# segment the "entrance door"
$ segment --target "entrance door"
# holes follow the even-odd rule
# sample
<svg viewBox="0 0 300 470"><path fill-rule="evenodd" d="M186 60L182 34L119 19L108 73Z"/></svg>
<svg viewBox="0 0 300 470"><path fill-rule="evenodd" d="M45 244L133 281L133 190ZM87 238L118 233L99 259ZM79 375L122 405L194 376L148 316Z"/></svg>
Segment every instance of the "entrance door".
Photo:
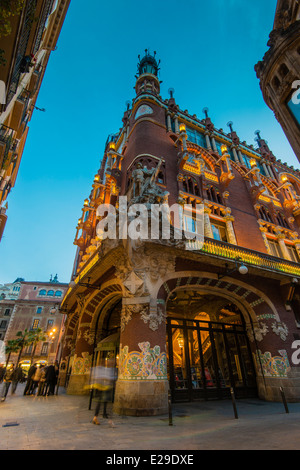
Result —
<svg viewBox="0 0 300 470"><path fill-rule="evenodd" d="M257 396L255 375L250 348L244 325L196 320L190 320L168 317L167 321L169 378L173 402L200 400L219 399L230 396L230 387L234 389L236 397L252 397Z"/></svg>

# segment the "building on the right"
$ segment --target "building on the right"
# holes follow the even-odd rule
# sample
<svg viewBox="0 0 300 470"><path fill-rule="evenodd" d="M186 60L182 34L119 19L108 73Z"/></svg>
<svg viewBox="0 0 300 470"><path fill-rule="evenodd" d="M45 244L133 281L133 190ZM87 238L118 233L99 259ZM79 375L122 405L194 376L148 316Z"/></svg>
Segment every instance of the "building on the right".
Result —
<svg viewBox="0 0 300 470"><path fill-rule="evenodd" d="M269 48L262 60L255 65L255 69L257 76L260 80L260 85L266 104L272 109L299 161L300 161L300 0L278 0L277 4L273 29L269 36L269 40L267 44Z"/></svg>

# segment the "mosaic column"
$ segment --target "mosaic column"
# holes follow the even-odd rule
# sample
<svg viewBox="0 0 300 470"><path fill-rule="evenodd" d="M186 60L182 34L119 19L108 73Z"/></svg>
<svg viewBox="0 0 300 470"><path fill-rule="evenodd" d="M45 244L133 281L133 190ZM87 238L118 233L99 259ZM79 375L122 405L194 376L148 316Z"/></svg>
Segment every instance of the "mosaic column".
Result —
<svg viewBox="0 0 300 470"><path fill-rule="evenodd" d="M229 214L225 216L224 219L226 222L226 227L228 238L229 243L234 244L232 245L237 245L237 242L233 226L234 217Z"/></svg>
<svg viewBox="0 0 300 470"><path fill-rule="evenodd" d="M88 312L84 312L79 322L77 334L75 351L73 361L71 374L67 391L68 394L86 394L89 392L87 387L89 379L94 345L94 335L90 328L91 320L91 316Z"/></svg>
<svg viewBox="0 0 300 470"><path fill-rule="evenodd" d="M116 386L114 409L116 413L134 416L158 415L166 413L168 408L168 392L169 386L167 376L166 333L165 305L146 297L124 297L121 319L121 328L118 378Z"/></svg>

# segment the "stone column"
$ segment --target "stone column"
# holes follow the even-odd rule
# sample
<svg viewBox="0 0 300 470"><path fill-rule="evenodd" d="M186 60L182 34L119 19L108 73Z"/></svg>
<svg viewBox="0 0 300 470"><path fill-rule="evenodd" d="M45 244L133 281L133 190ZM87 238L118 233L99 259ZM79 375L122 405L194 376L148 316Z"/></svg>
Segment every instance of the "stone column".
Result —
<svg viewBox="0 0 300 470"><path fill-rule="evenodd" d="M214 238L213 235L209 214L211 213L211 209L207 206L204 206L204 236L208 238Z"/></svg>
<svg viewBox="0 0 300 470"><path fill-rule="evenodd" d="M269 243L268 244L268 239L266 235L267 231L267 228L261 225L260 224L259 229L261 232L266 249L268 254L272 255Z"/></svg>
<svg viewBox="0 0 300 470"><path fill-rule="evenodd" d="M212 135L211 139L213 151L218 153L218 151L216 145L215 139Z"/></svg>
<svg viewBox="0 0 300 470"><path fill-rule="evenodd" d="M167 112L167 130L169 133L172 129L171 122L171 116L169 112Z"/></svg>
<svg viewBox="0 0 300 470"><path fill-rule="evenodd" d="M234 147L233 145L232 150L235 162L239 163L239 159L237 153L235 145Z"/></svg>
<svg viewBox="0 0 300 470"><path fill-rule="evenodd" d="M174 119L175 125L175 133L177 134L179 133L179 129L178 118L176 115Z"/></svg>
<svg viewBox="0 0 300 470"><path fill-rule="evenodd" d="M241 164L245 165L245 163L242 153L240 149L238 149L238 154L239 160Z"/></svg>
<svg viewBox="0 0 300 470"><path fill-rule="evenodd" d="M205 134L206 144L208 150L211 150L212 149L210 139L209 134L206 130Z"/></svg>
<svg viewBox="0 0 300 470"><path fill-rule="evenodd" d="M115 394L114 411L119 414L134 416L144 416L164 414L168 409L168 392L169 386L167 376L166 333L165 304L159 304L149 297L124 297L121 319L121 328L119 362L119 371Z"/></svg>
<svg viewBox="0 0 300 470"><path fill-rule="evenodd" d="M234 244L232 245L237 245L237 242L233 226L234 217L230 215L226 215L224 218L224 219L226 222L226 227L228 238L229 243Z"/></svg>
<svg viewBox="0 0 300 470"><path fill-rule="evenodd" d="M291 261L291 259L288 252L287 248L284 241L285 235L282 233L278 233L277 236L280 247L282 253L284 258L287 260Z"/></svg>
<svg viewBox="0 0 300 470"><path fill-rule="evenodd" d="M91 316L85 311L82 316L78 327L77 334L76 344L72 368L72 372L67 391L68 394L87 394L88 390L84 387L88 384L90 373L94 342L94 335L90 328L90 324Z"/></svg>

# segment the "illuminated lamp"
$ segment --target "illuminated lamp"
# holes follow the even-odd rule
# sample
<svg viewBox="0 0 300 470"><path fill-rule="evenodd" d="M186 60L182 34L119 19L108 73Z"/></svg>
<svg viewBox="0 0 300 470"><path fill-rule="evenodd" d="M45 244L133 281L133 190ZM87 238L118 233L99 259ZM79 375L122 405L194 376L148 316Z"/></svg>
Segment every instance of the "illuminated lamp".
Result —
<svg viewBox="0 0 300 470"><path fill-rule="evenodd" d="M286 183L288 180L287 176L285 175L281 175L281 179L282 183Z"/></svg>
<svg viewBox="0 0 300 470"><path fill-rule="evenodd" d="M113 141L109 143L109 149L111 150L115 150L116 148L116 146L114 142Z"/></svg>
<svg viewBox="0 0 300 470"><path fill-rule="evenodd" d="M97 173L97 175L95 175L94 182L99 182L100 177Z"/></svg>
<svg viewBox="0 0 300 470"><path fill-rule="evenodd" d="M223 156L225 153L228 153L228 150L226 145L224 144L221 145L221 151Z"/></svg>
<svg viewBox="0 0 300 470"><path fill-rule="evenodd" d="M253 167L257 166L257 163L255 159L253 158L251 159L250 160L250 164L251 168L255 168Z"/></svg>
<svg viewBox="0 0 300 470"><path fill-rule="evenodd" d="M180 124L179 128L180 134L182 132L186 132L186 126L184 124Z"/></svg>
<svg viewBox="0 0 300 470"><path fill-rule="evenodd" d="M87 199L85 199L84 204L84 206L88 206L89 204L89 200Z"/></svg>

